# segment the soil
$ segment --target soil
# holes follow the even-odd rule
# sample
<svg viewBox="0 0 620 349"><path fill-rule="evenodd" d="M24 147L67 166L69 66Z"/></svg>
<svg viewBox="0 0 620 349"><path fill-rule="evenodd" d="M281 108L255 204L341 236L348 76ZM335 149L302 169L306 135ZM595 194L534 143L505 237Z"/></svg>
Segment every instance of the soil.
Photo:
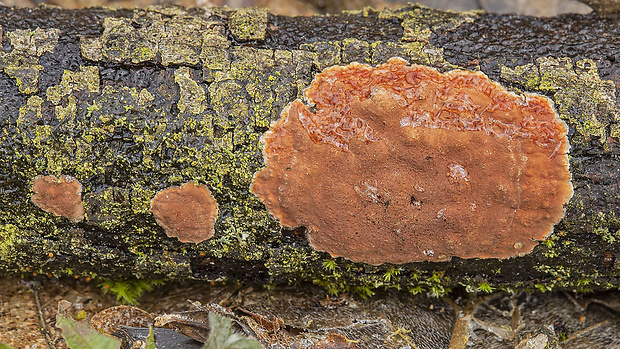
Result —
<svg viewBox="0 0 620 349"><path fill-rule="evenodd" d="M560 346L549 345L549 348L620 348L620 291L587 294L557 293L499 293L488 295L467 295L460 289L443 298L434 298L424 294L414 296L404 291L382 291L367 300L348 294L330 298L323 289L310 285L299 287L264 287L259 285L215 284L200 282L169 282L139 299L139 308L155 316L193 310L190 299L204 305L217 304L234 311L238 319L269 319L271 325L278 324L278 329L260 336L268 347L291 347L296 343L317 343L334 333L345 337L359 348L446 348L458 338L464 339L468 348L545 348L535 345L535 339L550 344L557 342ZM77 319L88 320L100 311L119 304L111 294L104 294L96 281L48 278L39 276L29 278L7 277L0 279L0 341L17 348L67 348L55 321L59 301L66 300L72 304L68 314ZM44 319L45 325L41 325L39 315Z"/></svg>

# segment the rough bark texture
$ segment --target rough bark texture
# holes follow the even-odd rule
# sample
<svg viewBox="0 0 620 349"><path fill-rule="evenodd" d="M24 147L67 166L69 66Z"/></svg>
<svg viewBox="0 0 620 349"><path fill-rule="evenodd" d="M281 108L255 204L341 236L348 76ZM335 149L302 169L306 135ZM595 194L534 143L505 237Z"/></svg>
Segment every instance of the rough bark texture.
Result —
<svg viewBox="0 0 620 349"><path fill-rule="evenodd" d="M496 288L583 289L620 287L620 115L616 90L620 85L620 22L591 15L538 18L470 13L454 13L414 7L395 11L364 11L333 16L276 17L261 9L191 9L160 7L137 11L97 9L71 11L54 8L18 9L0 7L0 128L0 274L41 273L103 277L230 279L275 283L312 281L333 292L346 291L368 294L375 287L396 287L437 294L459 284L471 291ZM253 174L263 166L260 138L287 103L299 97L317 72L329 66L353 62L379 64L394 56L447 71L454 68L480 70L511 89L541 93L553 99L559 114L569 124L570 163L575 193L567 206L566 215L549 238L524 257L505 259L453 259L448 262L371 266L328 256L310 249L303 229L283 231L249 189ZM158 191L193 181L207 185L220 207L213 237L197 245L168 237L150 212L150 201ZM38 175L69 176L81 182L85 219L79 223L45 211L31 202L33 181Z"/></svg>

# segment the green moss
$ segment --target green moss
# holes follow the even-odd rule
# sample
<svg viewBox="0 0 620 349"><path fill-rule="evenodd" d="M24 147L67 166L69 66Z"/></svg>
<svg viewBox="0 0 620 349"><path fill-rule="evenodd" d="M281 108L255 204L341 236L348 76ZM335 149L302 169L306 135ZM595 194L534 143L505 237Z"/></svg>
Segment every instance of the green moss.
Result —
<svg viewBox="0 0 620 349"><path fill-rule="evenodd" d="M325 259L323 262L323 268L327 271L332 272L336 269L337 265L335 260L331 259Z"/></svg>
<svg viewBox="0 0 620 349"><path fill-rule="evenodd" d="M127 280L122 279L118 280L108 280L99 284L104 294L111 293L116 297L116 301L122 304L138 305L139 304L137 300L144 294L152 291L157 286L163 285L165 283L160 280L147 280L141 279Z"/></svg>
<svg viewBox="0 0 620 349"><path fill-rule="evenodd" d="M620 242L620 229L614 232L610 231L607 227L598 227L593 230L593 234L594 233L600 236L603 240L604 241L609 244L613 244L619 242Z"/></svg>
<svg viewBox="0 0 620 349"><path fill-rule="evenodd" d="M502 78L508 81L522 85L529 90L535 90L554 93L553 97L560 117L568 122L577 132L576 136L572 138L573 142L587 143L593 137L598 138L602 144L607 144L607 129L610 125L620 123L620 112L616 103L616 91L613 81L601 79L595 62L590 59L585 59L574 62L569 58L542 57L537 59L536 64L530 64L513 68L502 67Z"/></svg>
<svg viewBox="0 0 620 349"><path fill-rule="evenodd" d="M610 136L617 139L618 140L620 140L620 123L615 124L611 125L610 132Z"/></svg>
<svg viewBox="0 0 620 349"><path fill-rule="evenodd" d="M258 8L243 8L235 11L230 17L228 24L230 32L236 39L241 41L260 40L265 40L269 10L268 9Z"/></svg>
<svg viewBox="0 0 620 349"><path fill-rule="evenodd" d="M483 293L491 293L496 289L490 285L490 284L486 282L482 282L476 287L476 291Z"/></svg>
<svg viewBox="0 0 620 349"><path fill-rule="evenodd" d="M387 283L391 282L393 280L401 274L402 269L398 267L390 266L388 270L384 272L383 277L383 281Z"/></svg>
<svg viewBox="0 0 620 349"><path fill-rule="evenodd" d="M616 244L620 244L620 217L616 216L615 212L599 212L590 216L587 223L591 228L593 233L599 236L607 243L612 245Z"/></svg>

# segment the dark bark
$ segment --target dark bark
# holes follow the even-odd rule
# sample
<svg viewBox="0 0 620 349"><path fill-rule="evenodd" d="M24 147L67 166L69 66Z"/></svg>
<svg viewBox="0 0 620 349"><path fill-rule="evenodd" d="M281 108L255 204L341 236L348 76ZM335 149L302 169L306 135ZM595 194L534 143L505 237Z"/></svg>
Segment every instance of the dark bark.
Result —
<svg viewBox="0 0 620 349"><path fill-rule="evenodd" d="M256 10L158 8L147 11L88 9L75 11L43 7L32 10L0 7L0 21L3 50L0 54L0 208L0 273L44 273L107 277L230 279L276 283L313 281L331 290L364 292L380 285L405 287L414 292L425 290L439 293L460 283L471 289L492 287L585 288L620 287L620 115L616 90L620 85L620 22L591 15L539 18L471 13L448 13L414 7L397 11L348 13L336 16L283 17ZM303 229L283 231L248 190L253 174L264 165L259 139L286 104L298 97L317 72L328 66L353 62L380 64L394 55L444 70L456 68L480 70L509 88L544 94L553 99L560 115L569 124L570 162L575 193L553 235L524 257L505 259L453 259L449 262L374 267L338 259L332 264L329 255L311 250ZM220 205L214 237L200 244L189 244L167 237L149 210L150 200L157 191L194 180L207 185ZM86 219L78 223L43 211L30 200L36 175L69 175L81 182Z"/></svg>

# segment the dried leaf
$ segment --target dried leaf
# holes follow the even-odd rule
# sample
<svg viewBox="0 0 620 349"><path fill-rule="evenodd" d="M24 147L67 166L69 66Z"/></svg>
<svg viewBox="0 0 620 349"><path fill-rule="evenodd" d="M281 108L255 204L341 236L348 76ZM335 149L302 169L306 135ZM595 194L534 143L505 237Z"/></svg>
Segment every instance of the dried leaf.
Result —
<svg viewBox="0 0 620 349"><path fill-rule="evenodd" d="M111 335L119 330L120 326L139 327L147 327L153 324L154 319L153 315L139 308L131 306L122 305L108 308L99 312L92 317L89 322L96 330L102 333Z"/></svg>

